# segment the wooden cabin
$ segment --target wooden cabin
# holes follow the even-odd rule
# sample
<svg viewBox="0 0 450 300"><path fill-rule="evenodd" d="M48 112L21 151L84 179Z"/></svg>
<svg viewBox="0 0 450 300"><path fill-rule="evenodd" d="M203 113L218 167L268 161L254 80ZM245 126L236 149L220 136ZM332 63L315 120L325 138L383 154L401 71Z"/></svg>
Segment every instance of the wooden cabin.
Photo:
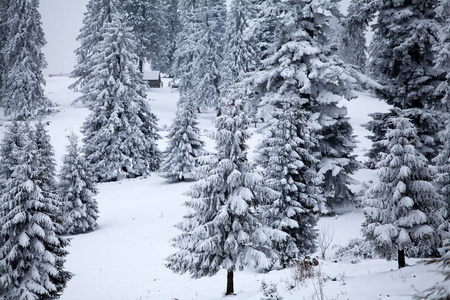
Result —
<svg viewBox="0 0 450 300"><path fill-rule="evenodd" d="M143 79L144 81L149 87L154 88L158 88L162 87L161 75L159 71L147 71L143 73Z"/></svg>

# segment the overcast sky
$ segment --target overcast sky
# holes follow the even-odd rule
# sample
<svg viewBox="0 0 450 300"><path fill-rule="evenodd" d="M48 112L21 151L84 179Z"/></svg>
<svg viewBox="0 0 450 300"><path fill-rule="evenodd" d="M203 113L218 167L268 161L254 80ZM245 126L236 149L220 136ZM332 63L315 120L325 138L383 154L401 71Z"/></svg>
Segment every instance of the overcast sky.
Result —
<svg viewBox="0 0 450 300"><path fill-rule="evenodd" d="M74 52L79 45L76 38L82 25L83 16L86 9L87 0L41 0L40 7L40 11L42 16L43 28L46 36L47 44L43 51L48 63L48 67L44 71L44 75L63 73L70 73L73 69L76 63L76 58ZM350 0L343 0L342 8L347 7ZM229 3L231 0L227 0Z"/></svg>

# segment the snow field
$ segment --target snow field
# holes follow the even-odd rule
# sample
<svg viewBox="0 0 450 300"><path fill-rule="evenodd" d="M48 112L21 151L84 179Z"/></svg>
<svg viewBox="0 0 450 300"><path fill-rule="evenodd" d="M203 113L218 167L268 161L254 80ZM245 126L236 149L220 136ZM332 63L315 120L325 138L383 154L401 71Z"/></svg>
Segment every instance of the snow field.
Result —
<svg viewBox="0 0 450 300"><path fill-rule="evenodd" d="M187 210L181 205L187 198L184 194L192 183L188 182L169 184L154 172L150 177L98 184L99 192L96 198L99 203L99 229L91 233L73 236L65 268L75 274L62 296L61 300L125 300L154 299L205 300L222 299L225 291L226 271L221 271L215 276L195 280L186 275L178 275L166 268L164 259L176 250L170 246L170 240L180 232L173 226L180 221ZM331 245L326 254L327 261L320 260L319 269L327 279L323 286L326 299L411 299L416 290L422 290L443 279L441 275L434 272L436 266L426 266L413 259L407 259L408 267L398 271L396 261L367 260L354 264L349 261L333 262L334 249ZM89 112L85 107L69 105L79 95L66 88L73 80L61 77L47 78L46 95L60 105L62 111L48 118L49 130L59 166L67 143L66 135L72 130L79 135L80 127ZM265 274L252 270L247 270L235 273L235 290L238 295L230 297L237 300L250 299L259 300L262 296L260 289L262 281L277 284L279 294L286 300L316 299L317 281L308 280L302 285L292 290L286 289L292 280L292 270L288 269ZM364 159L363 154L371 145L363 136L368 134L360 125L368 120L367 113L388 109L385 105L365 93L359 93L359 97L353 101L342 103L347 106L355 134L361 142L357 151L360 159ZM321 218L318 228L331 227L334 233L332 245L347 245L349 240L360 237L361 224L364 218L361 211L351 211L338 216ZM170 125L175 115L178 93L171 92L165 78L164 89L149 89L148 96L152 110L159 119L159 127L164 128ZM199 114L199 126L205 139L207 151L214 151L214 143L206 135L214 129L212 121L215 115L213 111ZM373 171L361 170L354 177L361 182L377 179ZM249 139L249 158L253 156L252 150L258 142L258 134ZM165 150L167 131L160 131L162 138L158 143L160 150Z"/></svg>

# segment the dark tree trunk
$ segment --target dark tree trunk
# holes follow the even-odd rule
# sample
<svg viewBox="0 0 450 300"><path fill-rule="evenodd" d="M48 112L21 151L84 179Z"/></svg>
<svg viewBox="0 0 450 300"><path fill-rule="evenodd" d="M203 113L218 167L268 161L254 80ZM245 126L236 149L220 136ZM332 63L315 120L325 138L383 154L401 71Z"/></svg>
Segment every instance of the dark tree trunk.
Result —
<svg viewBox="0 0 450 300"><path fill-rule="evenodd" d="M143 60L139 60L139 69L141 73L143 73L144 63L144 61Z"/></svg>
<svg viewBox="0 0 450 300"><path fill-rule="evenodd" d="M405 253L403 249L402 250L398 250L398 265L399 269L400 269L406 266L405 257Z"/></svg>
<svg viewBox="0 0 450 300"><path fill-rule="evenodd" d="M228 269L227 276L227 284L226 295L230 295L234 294L234 284L233 275L234 277L233 271L229 271Z"/></svg>

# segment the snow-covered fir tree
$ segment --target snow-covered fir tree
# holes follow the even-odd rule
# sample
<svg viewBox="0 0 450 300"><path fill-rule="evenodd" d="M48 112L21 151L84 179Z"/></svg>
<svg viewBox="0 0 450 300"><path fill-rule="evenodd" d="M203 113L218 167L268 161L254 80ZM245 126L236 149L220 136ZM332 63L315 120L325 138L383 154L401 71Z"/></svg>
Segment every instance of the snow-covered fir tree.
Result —
<svg viewBox="0 0 450 300"><path fill-rule="evenodd" d="M103 39L102 30L101 30L105 23L111 20L110 12L108 9L110 0L89 0L86 6L87 11L85 12L83 20L83 25L77 38L80 44L79 48L75 49L75 53L77 58L77 63L74 69L71 73L71 77L76 78L76 81L69 87L79 92L92 78L90 75L90 71L92 67L92 57L95 53L94 47L100 43ZM84 97L82 96L74 101L80 101L85 104L88 104L89 97Z"/></svg>
<svg viewBox="0 0 450 300"><path fill-rule="evenodd" d="M167 66L166 57L166 50L167 20L165 17L165 6L163 0L124 0L124 5L127 12L127 16L124 20L127 24L133 28L133 33L136 37L138 42L137 45L136 54L139 58L139 67L141 72L143 72L143 66L144 62L148 62L153 70L161 70L162 66Z"/></svg>
<svg viewBox="0 0 450 300"><path fill-rule="evenodd" d="M414 125L406 118L399 117L393 120L396 128L387 131L384 143L388 153L384 153L377 167L379 168L378 175L380 182L367 191L365 214L366 219L363 225L363 232L366 238L373 242L377 251L389 260L397 255L399 268L405 267L405 255L425 257L436 254L436 249L441 246L440 226L444 226L445 205L432 183L435 175L435 168L431 166L423 154L417 151L415 145L419 144L420 140L416 133Z"/></svg>
<svg viewBox="0 0 450 300"><path fill-rule="evenodd" d="M281 230L289 235L288 239L275 244L275 248L280 254L282 264L286 266L294 259L300 256L314 252L316 248L317 233L315 228L318 214L325 211L324 199L320 195L320 187L321 181L316 171L317 160L311 153L311 147L315 144L311 139L311 133L308 127L308 113L301 109L302 104L296 96L291 98L280 100L278 109L271 120L271 123L257 149L258 154L255 160L263 169L263 182L260 188L262 197L266 199L261 211L265 218L265 223L269 226Z"/></svg>
<svg viewBox="0 0 450 300"><path fill-rule="evenodd" d="M443 148L437 156L433 160L436 165L438 169L438 173L435 179L435 182L439 192L442 196L444 201L450 206L450 122L448 122L445 130L441 131L439 135L442 143L443 144Z"/></svg>
<svg viewBox="0 0 450 300"><path fill-rule="evenodd" d="M4 66L2 66L2 88L0 92L0 104L4 109L4 113L20 120L31 119L51 112L54 105L44 94L43 87L45 83L44 77L42 72L46 65L46 61L42 52L42 49L46 43L41 22L41 16L38 10L39 6L39 0L21 0L19 1L8 1L6 9L2 14L4 21L2 21L2 30L5 29L6 37L2 38L4 44L1 48Z"/></svg>
<svg viewBox="0 0 450 300"><path fill-rule="evenodd" d="M367 54L366 39L365 35L370 22L373 17L370 11L370 7L368 4L368 0L351 0L347 12L347 16L342 19L342 31L340 35L341 41L339 44L340 48L339 53L340 58L345 62L357 68L361 71L364 71L367 61Z"/></svg>
<svg viewBox="0 0 450 300"><path fill-rule="evenodd" d="M159 171L161 176L172 182L177 181L184 181L186 177L193 178L195 169L198 165L198 158L201 154L204 143L200 135L200 131L198 127L197 114L197 108L195 103L187 98L182 97L177 104L177 113L169 132L168 136L169 142L166 151L166 156L162 163Z"/></svg>
<svg viewBox="0 0 450 300"><path fill-rule="evenodd" d="M28 123L14 122L5 134L1 148L2 162L0 166L1 171L2 193L0 204L0 239L2 243L0 247L0 298L5 299L58 299L72 275L64 269L65 257L68 253L64 248L68 246L69 241L59 236L62 232L62 227L60 221L60 209L55 191L47 190L40 177L43 172L42 165L42 152L38 150L34 131Z"/></svg>
<svg viewBox="0 0 450 300"><path fill-rule="evenodd" d="M440 23L440 27L438 33L438 42L433 49L437 52L436 58L436 62L437 66L446 71L446 79L438 86L437 93L440 95L444 95L442 101L448 108L450 105L450 39L450 0L439 0L439 4L436 8L436 17Z"/></svg>
<svg viewBox="0 0 450 300"><path fill-rule="evenodd" d="M419 131L422 147L419 151L429 159L433 158L441 148L437 134L443 127L445 116L441 113L449 109L441 101L443 95L435 92L445 78L445 70L437 66L434 48L438 42L437 38L440 25L436 17L435 9L439 1L431 0L410 1L406 0L395 1L389 0L369 0L368 5L372 7L369 12L376 16L375 22L372 27L374 34L369 49L369 55L368 70L373 78L381 83L381 87L376 90L378 96L389 104L400 109L387 113L394 118L400 116L397 112L405 112ZM387 129L384 122L383 128L377 128L374 132L373 141L381 140ZM380 120L375 120L369 126L376 127ZM375 153L376 149L371 149L371 153Z"/></svg>
<svg viewBox="0 0 450 300"><path fill-rule="evenodd" d="M173 239L173 245L180 250L167 258L171 269L178 273L189 273L195 278L214 275L221 269L227 269L227 295L234 293L233 277L234 271L250 266L268 269L272 267L277 260L277 254L272 247L272 239L284 238L283 233L263 227L255 210L259 201L254 192L255 186L261 181L261 177L253 170L247 159L247 148L246 141L249 136L247 131L248 119L242 110L243 102L230 96L222 115L216 119L216 131L215 136L217 153L212 157L203 157L204 163L198 171L205 176L195 184L187 194L193 198L184 204L191 210L185 216L185 220L176 226L183 232Z"/></svg>
<svg viewBox="0 0 450 300"><path fill-rule="evenodd" d="M261 96L260 111L264 119L270 119L272 110L277 107L278 101L284 97L288 99L296 99L303 109L310 112L309 126L314 129L313 134L317 135L316 144L313 148L319 158L318 171L324 175L323 187L327 190L327 196L329 204L337 204L341 202L351 200L351 194L347 186L351 182L350 175L358 166L355 158L351 153L356 146L351 127L346 116L346 109L338 105L344 96L347 100L352 97L351 89L355 80L349 76L339 63L331 57L332 51L329 49L325 35L328 18L326 12L330 12L335 9L335 3L331 1L322 1L319 9L316 1L307 2L289 1L266 1L261 5L262 13L259 22L267 20L274 24L273 32L274 40L271 45L265 45L267 58L262 61L259 69L251 74L244 82L243 87L251 99L255 95ZM339 132L338 138L334 135Z"/></svg>
<svg viewBox="0 0 450 300"><path fill-rule="evenodd" d="M157 147L156 142L159 137L157 130L156 117L151 111L146 101L145 88L142 80L142 76L137 67L138 57L134 54L136 50L136 40L129 27L125 26L122 20L125 16L117 0L110 0L107 8L111 14L111 18L101 29L102 40L94 46L89 73L95 80L90 80L82 90L89 99L89 108L91 112L83 125L84 143L83 151L88 162L92 166L95 181L112 181L146 175L159 168L161 154Z"/></svg>
<svg viewBox="0 0 450 300"><path fill-rule="evenodd" d="M2 79L5 75L5 63L3 49L6 43L7 33L6 18L6 14L9 0L0 0L0 92L2 89L2 85L3 79Z"/></svg>
<svg viewBox="0 0 450 300"><path fill-rule="evenodd" d="M200 31L196 33L198 38L196 45L196 55L193 64L192 82L193 86L192 92L193 94L193 99L196 99L198 107L202 109L209 107L217 108L219 104L221 79L220 74L220 65L223 60L225 23L226 17L226 5L224 0L206 0L197 9L200 23L198 28Z"/></svg>
<svg viewBox="0 0 450 300"><path fill-rule="evenodd" d="M249 33L249 24L256 16L256 7L252 0L233 0L227 15L225 38L226 45L224 53L224 59L222 64L221 77L221 87L222 93L226 93L227 91L235 88L237 82L241 82L244 77L248 72L256 70L258 62L258 57L255 48L255 41Z"/></svg>
<svg viewBox="0 0 450 300"><path fill-rule="evenodd" d="M176 47L177 47L177 37L181 29L179 11L179 4L180 0L165 0L165 16L167 23L167 31L166 40L165 57L164 61L166 64L161 66L161 72L168 74L172 78L174 75L172 68L174 63Z"/></svg>
<svg viewBox="0 0 450 300"><path fill-rule="evenodd" d="M63 164L59 176L59 191L63 208L64 215L63 220L64 229L67 234L74 234L85 233L97 229L97 220L99 211L97 202L94 197L98 193L89 165L81 153L78 144L78 137L72 132L68 137L69 143L66 148L66 153L63 159Z"/></svg>
<svg viewBox="0 0 450 300"><path fill-rule="evenodd" d="M57 186L56 175L56 163L54 157L55 155L53 147L51 144L50 137L46 128L46 126L49 124L41 119L35 124L35 132L34 136L40 161L38 164L41 170L39 177L42 183L43 190L49 190L54 192Z"/></svg>
<svg viewBox="0 0 450 300"><path fill-rule="evenodd" d="M179 7L180 30L176 38L176 49L174 55L174 60L172 68L172 72L176 78L180 78L179 87L180 95L191 96L191 91L193 87L193 75L194 63L197 53L196 49L199 29L200 24L198 12L198 2L193 0L179 0Z"/></svg>

